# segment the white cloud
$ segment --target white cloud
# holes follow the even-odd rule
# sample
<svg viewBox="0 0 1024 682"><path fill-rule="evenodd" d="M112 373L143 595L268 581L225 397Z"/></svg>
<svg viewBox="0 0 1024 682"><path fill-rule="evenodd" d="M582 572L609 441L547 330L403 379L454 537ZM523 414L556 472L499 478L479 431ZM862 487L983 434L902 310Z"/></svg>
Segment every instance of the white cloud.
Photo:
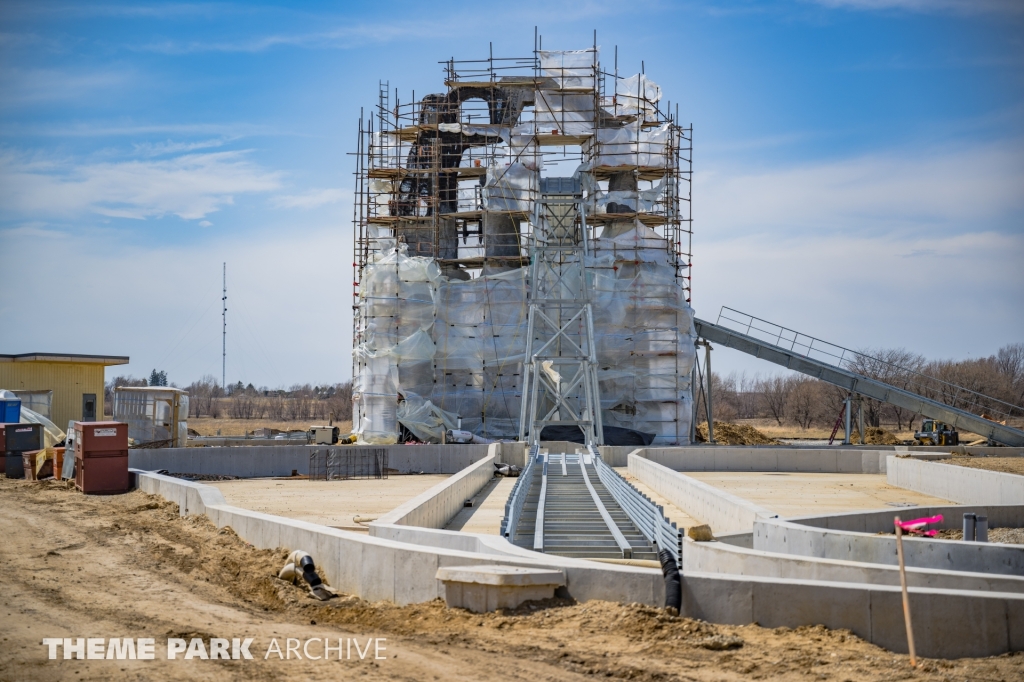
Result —
<svg viewBox="0 0 1024 682"><path fill-rule="evenodd" d="M0 205L9 213L31 216L73 216L86 211L106 216L141 219L173 215L189 220L196 220L233 203L235 195L274 191L280 186L280 173L266 170L248 159L245 151L227 151L203 154L188 154L164 160L130 161L77 164L73 161L22 157L9 152L0 156Z"/></svg>
<svg viewBox="0 0 1024 682"><path fill-rule="evenodd" d="M221 263L227 261L228 380L272 386L345 380L351 373L352 272L336 263L352 261L352 231L324 224L286 229L267 225L263 231L231 234L205 233L203 242L171 247L128 246L112 229L99 236L83 229L54 240L43 240L31 233L0 232L0 270L5 278L0 293L0 347L12 352L49 351L129 355L131 364L110 369L115 374L147 375L154 367L168 371L171 380L184 385L206 373L220 377L221 349ZM37 301L60 319L60 327L89 330L70 338L53 332L53 325L39 323L38 307L22 305L27 300ZM294 325L316 319L317 334L296 334ZM75 264L71 267L52 267L41 277L39 263Z"/></svg>
<svg viewBox="0 0 1024 682"><path fill-rule="evenodd" d="M295 208L310 209L337 202L352 195L351 190L336 188L327 188L325 189L312 189L297 195L280 195L271 199L271 204L278 208Z"/></svg>
<svg viewBox="0 0 1024 682"><path fill-rule="evenodd" d="M785 234L800 231L836 230L851 232L894 229L956 231L1002 228L1019 222L1024 206L1024 145L1021 140L1010 140L999 144L941 151L889 153L754 172L715 169L695 173L695 204L700 224L695 228L701 237L770 230Z"/></svg>
<svg viewBox="0 0 1024 682"><path fill-rule="evenodd" d="M199 227L209 227L213 225L213 223L209 221L205 220L198 222Z"/></svg>
<svg viewBox="0 0 1024 682"><path fill-rule="evenodd" d="M4 97L0 99L0 107L9 108L16 106L79 100L87 96L93 96L97 93L117 89L123 89L136 78L133 72L114 70L81 71L32 68L6 67L0 69L0 87L4 92Z"/></svg>
<svg viewBox="0 0 1024 682"><path fill-rule="evenodd" d="M961 358L987 356L1005 344L1024 341L1024 269L1024 235L989 232L973 232L942 236L892 234L866 235L853 230L845 234L808 235L797 238L766 233L720 240L697 248L693 303L699 318L714 322L724 305L824 340L856 349L867 347L905 347L933 358ZM774 372L773 366L737 352L716 353L716 371Z"/></svg>

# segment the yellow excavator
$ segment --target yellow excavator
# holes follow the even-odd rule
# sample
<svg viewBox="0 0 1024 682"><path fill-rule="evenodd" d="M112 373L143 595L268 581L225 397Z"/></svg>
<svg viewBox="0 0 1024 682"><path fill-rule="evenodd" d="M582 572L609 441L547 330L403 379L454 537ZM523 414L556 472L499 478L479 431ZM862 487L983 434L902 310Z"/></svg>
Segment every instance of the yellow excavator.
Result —
<svg viewBox="0 0 1024 682"><path fill-rule="evenodd" d="M959 434L954 428L940 421L931 419L924 419L920 430L914 433L915 442L919 445L932 445L936 446L959 445Z"/></svg>

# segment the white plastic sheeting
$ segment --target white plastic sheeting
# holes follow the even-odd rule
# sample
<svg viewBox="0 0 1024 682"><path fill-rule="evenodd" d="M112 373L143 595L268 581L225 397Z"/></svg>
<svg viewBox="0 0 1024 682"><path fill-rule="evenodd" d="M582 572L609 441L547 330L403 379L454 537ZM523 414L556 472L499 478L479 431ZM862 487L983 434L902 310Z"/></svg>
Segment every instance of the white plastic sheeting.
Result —
<svg viewBox="0 0 1024 682"><path fill-rule="evenodd" d="M619 114L644 114L645 119L653 118L658 113L656 104L660 101L662 94L661 88L641 73L631 77L619 79L615 85L616 99L614 113Z"/></svg>
<svg viewBox="0 0 1024 682"><path fill-rule="evenodd" d="M423 442L441 443L444 431L457 428L457 416L442 410L429 401L414 393L409 392L403 394L403 400L397 404L397 420Z"/></svg>
<svg viewBox="0 0 1024 682"><path fill-rule="evenodd" d="M584 185L587 191L586 202L587 209L590 214L607 214L609 204L616 204L629 208L632 212L643 213L654 212L663 198L665 191L665 181L660 181L650 189L634 191L609 191L601 190L591 179L589 174L581 174L585 178Z"/></svg>
<svg viewBox="0 0 1024 682"><path fill-rule="evenodd" d="M573 136L590 136L593 132L595 117L595 100L593 94L570 94L553 91L537 90L535 98L534 124L537 133L543 135L553 134Z"/></svg>
<svg viewBox="0 0 1024 682"><path fill-rule="evenodd" d="M591 48L586 50L568 51L546 51L542 50L537 52L540 65L540 76L553 79L556 89L595 89L596 66L599 60L598 50Z"/></svg>
<svg viewBox="0 0 1024 682"><path fill-rule="evenodd" d="M491 211L511 211L532 212L537 193L538 183L538 173L525 164L516 162L505 166L490 166L487 170L486 181L483 190L483 198L485 209Z"/></svg>
<svg viewBox="0 0 1024 682"><path fill-rule="evenodd" d="M591 157L590 164L593 166L666 168L671 137L670 124L666 123L658 126L646 128L637 123L633 123L620 128L602 128L597 130L589 150Z"/></svg>
<svg viewBox="0 0 1024 682"><path fill-rule="evenodd" d="M418 394L429 394L433 383L433 342L428 333L434 323L434 298L441 275L439 266L431 259L407 256L405 244L397 245L393 239L380 239L381 256L364 268L359 290L360 321L363 341L354 349L357 368L353 389L357 411L354 430L363 442L376 444L395 443L398 437L397 408L399 388Z"/></svg>
<svg viewBox="0 0 1024 682"><path fill-rule="evenodd" d="M526 344L528 267L469 280L448 280L435 271L436 265L425 259L410 259L391 245L383 259L367 267L361 285L360 305L367 329L402 327L398 335L376 333L356 349L360 369L354 389L358 396L360 439L375 443L396 442L399 421L422 440L439 440L441 429L461 416L463 429L487 438L511 438L517 436L522 398L521 378ZM591 287L604 423L656 434L655 444L688 443L692 409L690 379L695 358L693 314L678 283L668 242L653 230L637 222L634 228L612 239L599 238L592 241L592 257L586 268ZM402 281L397 273L404 271L417 279Z"/></svg>

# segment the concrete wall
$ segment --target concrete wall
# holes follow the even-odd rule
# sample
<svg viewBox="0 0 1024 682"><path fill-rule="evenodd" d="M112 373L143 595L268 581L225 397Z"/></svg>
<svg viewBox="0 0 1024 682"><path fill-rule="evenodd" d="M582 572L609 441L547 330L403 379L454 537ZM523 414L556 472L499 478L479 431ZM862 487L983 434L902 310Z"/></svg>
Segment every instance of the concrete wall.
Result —
<svg viewBox="0 0 1024 682"><path fill-rule="evenodd" d="M387 600L402 604L423 602L444 596L444 585L434 578L439 567L495 564L555 568L565 571L568 594L580 601L599 599L660 605L665 598L661 571L540 555L536 561L515 556L479 553L393 541L228 506L217 488L145 472L136 472L139 488L178 503L181 515L206 514L218 527L231 526L240 537L259 548L301 548L311 553L333 587L369 600ZM906 651L899 587L688 573L683 578L683 615L719 623L744 624L755 622L770 627L823 624L831 628L847 628L866 640L895 651ZM917 625L915 632L918 654L928 657L986 656L1024 649L1024 599L1021 595L964 591L911 589L910 598ZM430 533L441 539L447 532L404 527L411 533ZM971 637L963 636L963 623L971 624Z"/></svg>
<svg viewBox="0 0 1024 682"><path fill-rule="evenodd" d="M753 549L769 552L867 563L897 565L896 541L894 536L820 528L780 519L760 518L754 522ZM906 537L904 542L905 565L930 569L1014 575L1024 575L1024 546L987 543L942 541ZM916 517L929 515L934 509L915 508L910 512ZM962 511L974 511L969 508L961 508Z"/></svg>
<svg viewBox="0 0 1024 682"><path fill-rule="evenodd" d="M885 473L886 458L891 455L891 451L865 450L832 447L822 448L700 446L670 448L646 448L639 451L641 456L675 471L748 471L771 472L848 473L863 473L872 474Z"/></svg>
<svg viewBox="0 0 1024 682"><path fill-rule="evenodd" d="M886 473L888 484L966 504L1024 505L1024 476L1018 475L923 461L895 456L889 456Z"/></svg>
<svg viewBox="0 0 1024 682"><path fill-rule="evenodd" d="M158 495L178 504L182 516L204 514L219 527L229 526L243 539L261 549L275 548L302 549L310 553L333 587L368 600L389 600L399 604L418 603L444 597L444 584L434 578L440 566L504 564L531 567L558 568L566 573L566 591L577 600L603 599L658 605L664 601L664 585L660 570L625 566L610 565L538 554L532 559L405 543L229 506L217 488L148 472L137 472L138 488L148 493Z"/></svg>
<svg viewBox="0 0 1024 682"><path fill-rule="evenodd" d="M722 533L743 532L751 529L757 518L777 516L773 512L739 497L687 476L632 452L628 458L628 469L630 473L670 502L694 517L710 525L714 532Z"/></svg>
<svg viewBox="0 0 1024 682"><path fill-rule="evenodd" d="M683 571L718 574L753 575L774 578L890 585L898 586L900 582L897 566L774 553L739 547L722 542L695 542L686 538L683 550ZM1024 593L1024 576L938 570L912 567L907 569L907 584L913 587Z"/></svg>
<svg viewBox="0 0 1024 682"><path fill-rule="evenodd" d="M820 624L833 629L846 628L868 641L896 652L907 652L900 588L892 586L815 582L744 576L717 576L687 573L683 582L683 612L688 616L716 623L739 624L756 623L764 627L793 627L794 623ZM913 616L916 651L919 656L949 659L995 655L1001 652L1024 650L1024 595L1016 594L910 588L909 599Z"/></svg>
<svg viewBox="0 0 1024 682"><path fill-rule="evenodd" d="M129 467L149 471L165 470L176 473L210 474L238 476L243 478L289 476L294 469L301 475L308 474L310 454L319 447L358 448L386 448L388 452L388 467L403 473L430 473L453 474L486 456L489 445L461 445L326 446L298 445L271 447L213 447L193 448L129 449Z"/></svg>
<svg viewBox="0 0 1024 682"><path fill-rule="evenodd" d="M490 445L491 453L461 471L382 516L374 523L442 529L464 507L464 503L478 493L494 476L497 446Z"/></svg>

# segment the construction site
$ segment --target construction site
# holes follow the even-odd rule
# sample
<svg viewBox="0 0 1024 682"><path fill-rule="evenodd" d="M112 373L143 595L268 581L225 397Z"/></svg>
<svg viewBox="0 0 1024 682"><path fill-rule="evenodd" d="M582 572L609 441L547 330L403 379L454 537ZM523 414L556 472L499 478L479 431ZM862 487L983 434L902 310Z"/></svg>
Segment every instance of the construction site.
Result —
<svg viewBox="0 0 1024 682"><path fill-rule="evenodd" d="M82 415L63 432L15 393L0 396L22 411L5 416L3 500L4 619L19 626L6 635L0 679L331 679L359 674L375 679L509 679L732 680L736 679L937 680L1020 680L1024 674L1024 407L726 307L697 318L693 274L693 128L677 103L686 93L662 93L655 67L620 74L617 48L600 50L596 34L590 47L567 51L546 49L539 34L525 56L440 60L440 79L405 97L384 80L357 124L355 159L351 434L321 425L296 438L188 435L188 395L172 387L118 388L110 422ZM835 387L844 397L828 440L812 444L730 445L720 442L711 366L715 348L728 348ZM164 641L251 637L254 660L171 662L72 656L73 637L154 637L160 660ZM864 402L898 407L922 418L912 443L867 445ZM328 663L327 638L387 637L387 654ZM270 640L326 638L294 660L269 653ZM40 390L0 364L4 388ZM39 638L61 638L55 660L45 660Z"/></svg>

